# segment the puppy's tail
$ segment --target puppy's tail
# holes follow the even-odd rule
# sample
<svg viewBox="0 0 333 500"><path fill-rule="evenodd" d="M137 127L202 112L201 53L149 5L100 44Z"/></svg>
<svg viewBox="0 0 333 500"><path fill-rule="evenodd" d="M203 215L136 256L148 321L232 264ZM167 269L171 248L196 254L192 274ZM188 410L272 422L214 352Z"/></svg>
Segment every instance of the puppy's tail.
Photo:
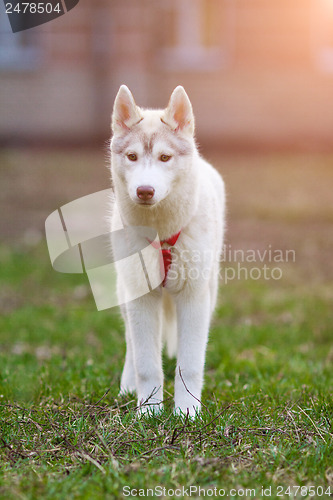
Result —
<svg viewBox="0 0 333 500"><path fill-rule="evenodd" d="M177 345L178 341L177 334L177 324L176 309L174 301L172 297L165 291L163 291L163 313L162 334L163 342L165 342L167 350L167 353L170 358L176 357L177 351Z"/></svg>

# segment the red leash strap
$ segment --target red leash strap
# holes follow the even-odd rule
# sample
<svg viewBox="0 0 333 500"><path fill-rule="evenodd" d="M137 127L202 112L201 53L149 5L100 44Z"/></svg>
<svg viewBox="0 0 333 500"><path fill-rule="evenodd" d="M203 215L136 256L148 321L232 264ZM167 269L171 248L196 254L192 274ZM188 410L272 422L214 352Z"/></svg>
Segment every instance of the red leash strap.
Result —
<svg viewBox="0 0 333 500"><path fill-rule="evenodd" d="M176 243L181 233L181 231L178 232L178 233L174 235L167 239L161 241L161 245L164 245L162 244L166 243L171 246L174 246Z"/></svg>
<svg viewBox="0 0 333 500"><path fill-rule="evenodd" d="M172 263L172 258L171 249L161 249L162 254L161 265L161 271L162 273L164 268L164 279L161 286L165 287L167 277L169 269ZM170 238L162 240L158 243L153 241L148 240L151 245L156 249L160 249L163 244L167 244L172 247L175 245L181 233L181 230L176 234L171 236Z"/></svg>

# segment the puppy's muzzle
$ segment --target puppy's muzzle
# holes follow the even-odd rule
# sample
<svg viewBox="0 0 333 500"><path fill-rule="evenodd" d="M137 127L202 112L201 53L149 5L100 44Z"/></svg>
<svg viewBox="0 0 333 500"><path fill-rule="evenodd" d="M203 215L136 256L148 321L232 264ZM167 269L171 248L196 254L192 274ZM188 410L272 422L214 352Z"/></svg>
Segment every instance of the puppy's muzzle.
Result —
<svg viewBox="0 0 333 500"><path fill-rule="evenodd" d="M137 189L137 196L142 202L146 202L150 201L154 197L155 191L155 189L151 186L139 186Z"/></svg>

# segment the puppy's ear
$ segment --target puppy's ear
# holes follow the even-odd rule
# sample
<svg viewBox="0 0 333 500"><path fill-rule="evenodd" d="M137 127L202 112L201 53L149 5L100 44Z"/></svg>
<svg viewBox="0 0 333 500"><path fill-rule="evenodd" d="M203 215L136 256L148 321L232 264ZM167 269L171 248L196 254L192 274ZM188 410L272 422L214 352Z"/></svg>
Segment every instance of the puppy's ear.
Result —
<svg viewBox="0 0 333 500"><path fill-rule="evenodd" d="M194 117L191 103L183 87L178 85L173 92L170 98L169 103L161 120L166 124L170 126L172 130L177 131L181 131L188 134L193 135L194 133Z"/></svg>
<svg viewBox="0 0 333 500"><path fill-rule="evenodd" d="M142 119L142 116L138 107L135 102L132 94L126 85L121 85L115 100L112 117L112 127L113 133L121 133L128 130Z"/></svg>

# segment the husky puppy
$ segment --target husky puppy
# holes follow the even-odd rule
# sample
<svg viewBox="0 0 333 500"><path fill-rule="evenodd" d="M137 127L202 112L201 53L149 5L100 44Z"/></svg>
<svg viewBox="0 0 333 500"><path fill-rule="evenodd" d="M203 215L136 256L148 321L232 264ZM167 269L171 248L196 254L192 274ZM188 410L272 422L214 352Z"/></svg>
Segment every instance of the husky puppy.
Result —
<svg viewBox="0 0 333 500"><path fill-rule="evenodd" d="M112 219L112 230L133 226L149 226L158 232L163 255L164 279L160 286L145 295L127 303L128 290L120 268L118 275L118 294L126 329L126 356L121 381L121 392L136 391L141 411L160 409L163 396L162 344L166 341L168 354L177 356L175 380L175 413L193 416L199 411L204 372L205 354L211 317L216 303L218 287L219 262L223 243L225 203L224 183L218 172L199 155L194 138L194 118L191 103L183 87L179 86L173 91L166 109L162 110L143 109L137 106L129 89L122 84L116 97L112 116L111 171L115 197Z"/></svg>

